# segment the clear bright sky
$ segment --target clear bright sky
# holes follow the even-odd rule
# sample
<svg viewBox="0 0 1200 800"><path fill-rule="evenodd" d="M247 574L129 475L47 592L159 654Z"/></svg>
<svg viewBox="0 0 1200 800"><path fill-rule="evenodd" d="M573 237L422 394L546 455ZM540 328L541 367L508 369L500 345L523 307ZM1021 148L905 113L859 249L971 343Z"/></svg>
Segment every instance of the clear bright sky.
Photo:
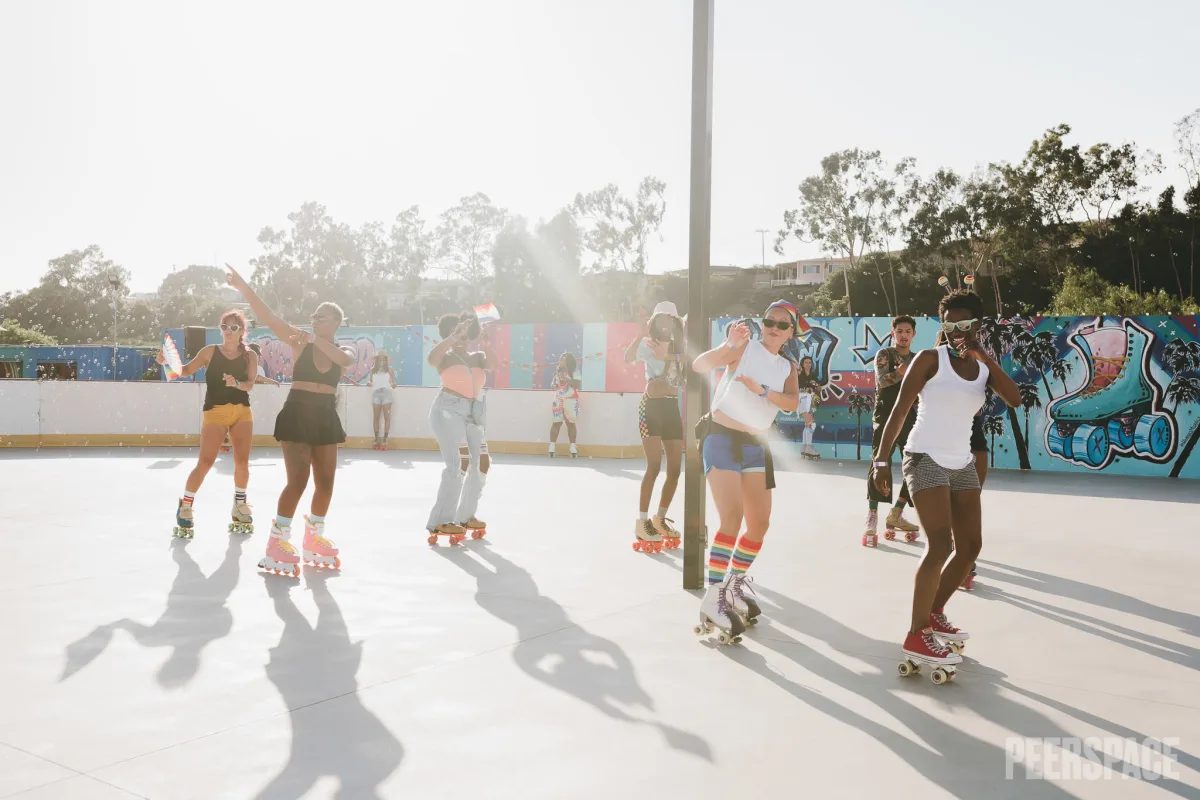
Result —
<svg viewBox="0 0 1200 800"><path fill-rule="evenodd" d="M647 173L669 184L663 242L651 250L651 272L687 266L691 1L676 0L399 0L371 2L156 2L7 1L0 7L0 290L31 288L51 257L94 243L133 273L133 290L151 292L173 267L225 261L242 264L260 250L255 238L263 225L281 226L303 201L320 201L339 222L389 221L400 209L417 203L431 223L461 196L483 190L500 206L534 219L550 216L576 194L614 182L630 192ZM1200 105L1196 51L1200 6L1195 0L958 2L931 0L717 0L712 263L752 264L760 259L758 228L779 229L783 211L796 205L798 183L831 151L852 146L881 149L888 160L914 155L923 173L943 165L966 171L989 160L1015 160L1046 127L1068 121L1081 143L1134 141L1161 153L1170 169L1156 184L1177 180L1172 123ZM814 246L793 245L787 256L817 255Z"/></svg>

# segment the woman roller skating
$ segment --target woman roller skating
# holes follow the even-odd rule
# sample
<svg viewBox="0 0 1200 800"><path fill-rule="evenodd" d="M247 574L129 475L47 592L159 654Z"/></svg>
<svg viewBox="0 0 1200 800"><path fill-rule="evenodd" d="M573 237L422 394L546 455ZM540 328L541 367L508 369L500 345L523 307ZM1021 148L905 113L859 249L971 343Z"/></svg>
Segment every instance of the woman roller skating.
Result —
<svg viewBox="0 0 1200 800"><path fill-rule="evenodd" d="M427 522L430 543L435 544L440 535L448 536L453 545L464 538L469 530L474 533L487 528L476 516L484 482L480 461L486 414L482 401L488 371L496 369L498 360L489 340L483 337L479 322L473 312L460 315L445 315L438 321L439 333L443 338L429 353L426 361L438 371L442 387L429 412L430 425L438 442L444 464L437 497ZM470 461L464 480L460 471L460 444L465 438Z"/></svg>
<svg viewBox="0 0 1200 800"><path fill-rule="evenodd" d="M228 283L243 294L256 316L278 337L291 345L293 353L293 380L286 401L276 420L274 436L281 444L288 481L280 496L265 556L258 562L261 569L298 577L300 558L290 540L293 517L311 476L315 485L309 513L306 517L302 551L304 561L315 566L340 568L339 550L324 535L325 517L331 501L337 462L337 446L346 439L336 408L336 391L344 370L354 365L358 358L352 349L339 347L333 340L344 315L339 306L329 302L320 304L310 318L312 333L291 326L272 311L228 263Z"/></svg>
<svg viewBox="0 0 1200 800"><path fill-rule="evenodd" d="M697 429L705 473L721 523L709 553L708 588L700 608L700 622L695 631L702 635L718 627L723 643L733 642L760 613L756 602L745 596L746 574L760 550L769 525L774 484L773 464L766 435L780 410L794 412L799 404L798 374L794 364L780 352L794 335L800 319L795 305L780 300L769 307L762 321L762 341L751 339L750 327L742 322L732 328L726 343L699 356L693 363L694 371L705 374L724 366L725 375L717 389L710 414L703 417ZM738 538L744 520L745 532Z"/></svg>
<svg viewBox="0 0 1200 800"><path fill-rule="evenodd" d="M390 437L390 422L396 384L394 369L390 365L390 360L386 351L380 351L375 357L372 369L364 382L368 382L372 388L372 402L374 439L373 450L387 450Z"/></svg>
<svg viewBox="0 0 1200 800"><path fill-rule="evenodd" d="M185 492L178 505L174 536L192 538L194 532L193 499L214 463L223 441L228 436L234 452L234 477L235 489L229 532L253 533L252 508L247 502L248 465L253 435L253 416L250 405L249 391L253 388L258 366L258 356L245 343L246 321L241 311L225 312L220 321L222 344L205 346L192 361L182 367L181 377L189 376L206 367L206 389L201 428L198 460L185 485ZM156 358L159 364L165 363L165 353L159 352Z"/></svg>
<svg viewBox="0 0 1200 800"><path fill-rule="evenodd" d="M626 363L643 362L645 366L646 388L639 407L639 429L647 466L641 482L639 517L636 523L634 549L646 552L656 552L662 549L665 536L667 548L677 547L680 535L666 516L676 490L682 466L683 442L683 424L679 406L679 392L683 382L683 354L685 350L682 320L672 302L658 303L646 325L643 337L632 342L625 352ZM657 513L651 520L649 512L655 485L666 452L667 472Z"/></svg>
<svg viewBox="0 0 1200 800"><path fill-rule="evenodd" d="M803 434L803 442L801 452L806 459L819 460L821 456L813 446L813 435L816 428L814 416L816 409L820 404L821 384L814 370L814 360L809 356L805 356L801 359L798 371L799 404L797 410L804 423Z"/></svg>
<svg viewBox="0 0 1200 800"><path fill-rule="evenodd" d="M562 427L565 421L569 442L569 451L572 458L577 457L576 439L579 408L579 392L582 382L575 377L577 366L576 357L570 353L563 353L560 357L551 386L554 396L552 407L552 421L548 454L552 459L555 455L556 445Z"/></svg>
<svg viewBox="0 0 1200 800"><path fill-rule="evenodd" d="M970 447L972 421L984 403L987 387L1011 407L1020 404L1020 391L1014 382L984 350L977 339L983 312L981 299L971 292L956 291L941 300L939 312L948 345L920 352L908 370L880 440L879 454L890 453L912 405L919 398L918 415L903 456L904 475L928 542L915 577L911 624L902 648L905 658L898 669L906 676L926 664L933 667L932 679L939 684L951 678L968 634L950 624L944 613L944 607L968 574L981 548L980 484ZM873 462L873 478L880 493L891 490L890 463L882 459Z"/></svg>

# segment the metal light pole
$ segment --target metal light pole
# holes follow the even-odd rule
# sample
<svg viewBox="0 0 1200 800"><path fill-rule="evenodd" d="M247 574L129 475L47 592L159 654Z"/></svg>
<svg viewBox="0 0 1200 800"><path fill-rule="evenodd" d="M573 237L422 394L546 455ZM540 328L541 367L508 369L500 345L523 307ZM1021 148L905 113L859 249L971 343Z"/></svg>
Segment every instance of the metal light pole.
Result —
<svg viewBox="0 0 1200 800"><path fill-rule="evenodd" d="M714 0L694 0L692 80L689 251L689 301L687 330L688 352L693 356L709 349L709 319L706 307L710 267L711 205ZM707 377L688 370L686 383L687 437L690 445L687 449L684 480L684 552L683 585L687 590L700 589L704 584L704 563L707 544L705 480L699 448L690 433L709 408Z"/></svg>
<svg viewBox="0 0 1200 800"><path fill-rule="evenodd" d="M764 267L766 266L765 261L765 235L770 232L765 229L757 229L756 232L760 234L761 245L762 247L761 265Z"/></svg>

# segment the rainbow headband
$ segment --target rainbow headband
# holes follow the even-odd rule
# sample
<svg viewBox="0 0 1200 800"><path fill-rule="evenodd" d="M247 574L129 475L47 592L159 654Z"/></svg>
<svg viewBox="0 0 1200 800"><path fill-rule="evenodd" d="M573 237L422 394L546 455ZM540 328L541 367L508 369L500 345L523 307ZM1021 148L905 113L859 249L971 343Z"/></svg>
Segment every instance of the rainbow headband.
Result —
<svg viewBox="0 0 1200 800"><path fill-rule="evenodd" d="M797 333L801 333L809 330L809 326L799 313L798 307L794 304L785 300L781 300L773 303L768 307L767 312L775 308L782 308L788 312L796 326Z"/></svg>

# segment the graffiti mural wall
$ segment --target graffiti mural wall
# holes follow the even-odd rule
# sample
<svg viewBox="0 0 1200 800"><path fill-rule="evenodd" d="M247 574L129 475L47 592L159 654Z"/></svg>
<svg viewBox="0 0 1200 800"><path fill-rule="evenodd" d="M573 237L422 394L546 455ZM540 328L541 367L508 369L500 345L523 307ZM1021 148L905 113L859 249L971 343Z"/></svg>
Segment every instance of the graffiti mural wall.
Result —
<svg viewBox="0 0 1200 800"><path fill-rule="evenodd" d="M635 323L563 324L493 324L488 329L502 367L488 378L491 388L549 389L558 359L563 352L576 354L584 392L642 392L645 386L644 369L623 363L623 354L627 345L639 335L640 326ZM358 384L366 380L376 353L386 349L395 370L398 386L438 386L437 372L426 364L426 356L439 339L436 325L385 327L351 327L340 329L337 341L354 349L357 355L356 365L346 372L346 380ZM250 330L248 340L260 344L267 374L276 380L290 381L292 373L292 354L290 345L279 340L265 327ZM183 333L181 329L169 329L165 332L183 354ZM208 329L207 343L212 344L221 342L219 329ZM203 380L203 373L198 373L197 380Z"/></svg>
<svg viewBox="0 0 1200 800"><path fill-rule="evenodd" d="M983 343L1021 387L1023 405L1011 410L993 397L982 410L994 467L1200 478L1200 456L1194 453L1200 433L1200 339L1196 317L1026 317L1001 321L987 320L981 330ZM880 348L890 346L889 318L807 318L813 330L792 344L792 357L811 356L823 388L814 443L824 458L869 458L874 387L873 357ZM918 318L913 350L933 347L939 325L934 318ZM777 424L786 439L800 441L800 420L793 414L780 413ZM722 341L725 328L735 320L723 319L713 323L713 340Z"/></svg>
<svg viewBox="0 0 1200 800"><path fill-rule="evenodd" d="M1200 456L1194 453L1200 433L1200 338L1195 317L1030 317L1001 321L986 320L980 337L1022 388L1023 405L1009 410L996 398L984 408L984 422L994 467L1200 478ZM814 444L824 458L869 460L874 389L874 356L891 342L889 318L808 318L812 329L791 345L793 358L811 357L822 388ZM548 389L560 354L572 351L579 360L584 392L641 392L644 388L643 368L623 362L623 351L641 331L636 323L493 325L489 327L502 367L488 379L493 388ZM337 340L353 348L359 357L346 378L363 383L377 351L388 351L400 386L437 386L437 374L424 360L438 339L435 326L343 328ZM278 380L291 380L291 349L265 329L254 329L249 338L262 346L267 373ZM931 348L937 335L937 320L918 318L913 349ZM798 416L780 413L777 425L785 438L799 443L802 433ZM713 341L722 341L730 318L712 323ZM182 330L167 331L182 351ZM219 330L208 331L208 342L220 342Z"/></svg>

